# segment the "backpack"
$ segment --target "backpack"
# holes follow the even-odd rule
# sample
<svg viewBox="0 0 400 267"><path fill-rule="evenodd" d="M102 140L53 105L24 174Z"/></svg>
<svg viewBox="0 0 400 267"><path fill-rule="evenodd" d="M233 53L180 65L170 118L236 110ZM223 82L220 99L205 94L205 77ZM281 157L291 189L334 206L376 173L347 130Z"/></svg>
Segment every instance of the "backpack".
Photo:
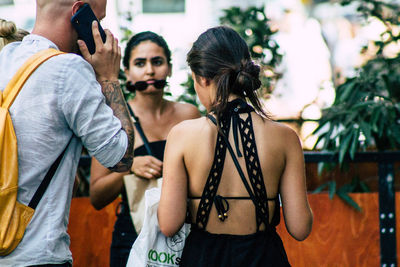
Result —
<svg viewBox="0 0 400 267"><path fill-rule="evenodd" d="M43 189L41 183L40 189L35 193L33 201L27 206L17 201L18 185L18 159L17 140L9 111L11 105L26 81L29 77L43 62L52 57L64 53L55 49L47 49L39 52L29 58L17 72L8 84L3 92L0 91L0 219L0 256L4 256L10 254L17 246L23 237L25 230L33 215L36 207L47 186ZM57 170L58 164L55 167Z"/></svg>

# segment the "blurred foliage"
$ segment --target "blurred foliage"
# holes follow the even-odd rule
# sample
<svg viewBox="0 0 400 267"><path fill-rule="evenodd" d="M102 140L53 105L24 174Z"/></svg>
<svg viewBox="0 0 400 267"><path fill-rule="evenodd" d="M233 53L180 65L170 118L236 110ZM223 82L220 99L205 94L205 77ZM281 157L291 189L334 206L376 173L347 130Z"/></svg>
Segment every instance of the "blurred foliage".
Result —
<svg viewBox="0 0 400 267"><path fill-rule="evenodd" d="M333 180L323 184L314 190L313 193L319 193L323 191L326 187L328 189L328 193L331 200L333 198L335 194L337 195L348 204L354 208L358 211L362 210L360 206L349 196L349 193L356 192L360 192L364 193L366 192L370 192L370 190L366 183L360 180L359 177L354 177L350 183L348 183L338 188L337 187L336 181Z"/></svg>
<svg viewBox="0 0 400 267"><path fill-rule="evenodd" d="M369 56L369 60L365 62L363 66L357 69L357 75L351 78L347 78L344 83L337 86L335 100L331 107L324 110L318 127L314 132L318 137L315 147L322 146L323 151L337 152L339 157L339 164L342 168L346 165L347 159L354 159L355 152L373 149L380 151L400 149L400 79L399 28L400 20L399 16L400 6L392 3L374 0L342 0L342 6L357 2L357 11L361 13L365 19L374 18L382 22L386 29L381 35L380 40L371 41L369 45L363 48L361 53ZM350 186L353 182L344 186L347 190L357 190L358 187ZM344 193L329 185L329 192ZM329 164L321 164L319 169L323 170ZM359 209L355 204L349 201L352 206ZM393 55L393 47L398 50Z"/></svg>
<svg viewBox="0 0 400 267"><path fill-rule="evenodd" d="M372 16L380 20L387 27L381 36L381 40L373 41L376 52L358 71L357 77L349 78L336 88L336 97L332 106L324 110L319 126L315 131L319 136L317 144L322 143L322 150L339 152L339 164L343 163L346 155L353 159L356 151L365 150L372 147L380 151L400 148L400 51L393 57L388 57L385 52L387 48L393 44L397 44L400 38L398 25L400 26L399 16L400 6L373 0L357 0L359 4L358 11L362 12L366 18ZM364 47L361 53L366 53L369 48ZM342 4L349 4L347 0Z"/></svg>
<svg viewBox="0 0 400 267"><path fill-rule="evenodd" d="M269 27L269 20L264 11L264 6L258 7L252 6L245 9L242 9L238 7L233 7L223 10L224 14L219 19L221 24L229 26L236 30L246 42L248 44L252 58L256 63L260 65L261 69L260 79L262 83L261 94L262 96L266 97L272 92L276 81L282 76L275 69L277 65L281 62L282 56L279 52L279 45L271 37L277 32ZM201 105L195 93L193 80L191 75L188 75L188 80L181 84L185 89L184 94L178 97L178 101L183 101L191 103L198 107L203 114L206 110Z"/></svg>

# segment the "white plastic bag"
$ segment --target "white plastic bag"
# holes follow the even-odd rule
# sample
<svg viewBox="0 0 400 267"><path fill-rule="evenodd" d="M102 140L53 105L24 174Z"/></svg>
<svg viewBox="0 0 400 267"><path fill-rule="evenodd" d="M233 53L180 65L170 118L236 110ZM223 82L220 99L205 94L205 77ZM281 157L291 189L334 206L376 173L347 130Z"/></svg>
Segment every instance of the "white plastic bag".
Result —
<svg viewBox="0 0 400 267"><path fill-rule="evenodd" d="M145 211L143 227L138 237L134 243L130 252L130 253L126 267L174 267L179 265L182 252L186 238L190 231L190 225L185 223L178 233L172 237L166 237L160 230L157 217L157 210L160 199L161 189L159 188L153 188L145 191L145 203L146 209Z"/></svg>

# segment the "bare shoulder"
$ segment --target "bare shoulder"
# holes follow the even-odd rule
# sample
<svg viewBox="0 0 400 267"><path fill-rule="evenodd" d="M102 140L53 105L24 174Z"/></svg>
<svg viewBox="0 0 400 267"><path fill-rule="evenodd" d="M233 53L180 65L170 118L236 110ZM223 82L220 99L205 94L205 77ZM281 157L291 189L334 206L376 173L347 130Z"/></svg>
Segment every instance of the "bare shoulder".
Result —
<svg viewBox="0 0 400 267"><path fill-rule="evenodd" d="M276 141L280 140L281 142L286 144L288 145L292 145L300 142L300 140L295 130L286 125L282 123L270 120L265 120L264 125L264 130L272 135Z"/></svg>
<svg viewBox="0 0 400 267"><path fill-rule="evenodd" d="M170 131L168 135L167 139L174 139L179 140L179 142L188 144L189 143L196 143L196 140L203 137L205 133L204 130L207 129L207 122L205 117L201 117L194 119L184 120L174 126Z"/></svg>
<svg viewBox="0 0 400 267"><path fill-rule="evenodd" d="M296 132L290 127L283 123L278 122L270 120L269 119L269 124L272 129L277 131L282 134L289 135L293 135L297 136Z"/></svg>
<svg viewBox="0 0 400 267"><path fill-rule="evenodd" d="M193 119L195 118L199 118L201 115L197 107L191 104L187 103L175 102L171 102L173 106L174 110L174 113L178 116L183 120Z"/></svg>
<svg viewBox="0 0 400 267"><path fill-rule="evenodd" d="M197 132L201 129L204 128L204 125L207 124L206 117L199 117L197 118L184 120L177 124L171 129L170 134L173 133L174 135L177 134L188 135L193 134Z"/></svg>

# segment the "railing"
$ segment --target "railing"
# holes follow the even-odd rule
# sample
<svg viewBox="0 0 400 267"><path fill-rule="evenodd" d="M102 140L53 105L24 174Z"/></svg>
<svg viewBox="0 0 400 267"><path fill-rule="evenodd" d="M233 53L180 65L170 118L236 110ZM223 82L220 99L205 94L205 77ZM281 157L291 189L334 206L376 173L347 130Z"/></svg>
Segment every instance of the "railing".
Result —
<svg viewBox="0 0 400 267"><path fill-rule="evenodd" d="M375 162L378 164L379 186L378 190L379 196L379 210L380 244L380 261L382 267L397 267L396 234L396 222L395 203L394 180L394 162L400 162L400 151L386 151L384 152L360 152L356 153L353 160L346 158L345 160L350 162ZM336 153L328 152L310 152L306 151L304 154L306 163L333 162L338 162L338 156ZM86 167L90 166L90 156L82 156L79 163L81 167Z"/></svg>

